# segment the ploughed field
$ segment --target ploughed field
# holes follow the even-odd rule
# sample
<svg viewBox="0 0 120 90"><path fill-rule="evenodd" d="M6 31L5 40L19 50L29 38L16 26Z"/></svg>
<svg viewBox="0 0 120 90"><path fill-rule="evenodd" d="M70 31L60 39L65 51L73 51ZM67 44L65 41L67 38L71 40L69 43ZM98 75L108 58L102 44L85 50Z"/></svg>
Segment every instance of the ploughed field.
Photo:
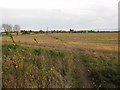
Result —
<svg viewBox="0 0 120 90"><path fill-rule="evenodd" d="M120 81L119 68L120 65L118 61L118 33L46 33L36 34L16 35L12 35L13 39L8 35L6 35L2 36L3 54L2 53L4 63L3 70L3 75L4 81L3 83L4 87L11 87L9 86L17 87L18 83L18 87L34 87L32 88L41 87L64 87L69 88L73 87L88 88L94 88L92 87L101 88L105 88L103 87L111 88L115 88L119 87ZM27 79L22 79L22 72L26 78ZM19 82L15 83L19 77L20 80L21 78L21 82ZM17 77L13 74L10 72L14 72L19 76ZM8 83L7 80L11 80L11 78L15 78L10 81L13 83ZM6 66L12 67L10 68L12 69L7 70ZM12 62L11 60L16 60L16 62ZM20 57L24 57L22 59L18 58ZM14 39L15 43L13 44L12 45ZM43 73L37 73L39 72L45 72ZM27 69L31 71L28 72ZM22 85L20 84L22 81ZM25 64L25 66L22 65ZM36 71L33 70L35 69ZM8 75L7 77L5 76Z"/></svg>

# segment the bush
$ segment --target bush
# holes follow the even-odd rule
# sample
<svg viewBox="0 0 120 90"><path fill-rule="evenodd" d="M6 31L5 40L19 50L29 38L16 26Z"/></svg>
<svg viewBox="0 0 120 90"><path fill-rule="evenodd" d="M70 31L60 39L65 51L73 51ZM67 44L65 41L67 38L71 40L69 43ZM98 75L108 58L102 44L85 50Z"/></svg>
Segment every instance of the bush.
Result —
<svg viewBox="0 0 120 90"><path fill-rule="evenodd" d="M24 31L26 30L20 32L23 34L30 34L30 31Z"/></svg>

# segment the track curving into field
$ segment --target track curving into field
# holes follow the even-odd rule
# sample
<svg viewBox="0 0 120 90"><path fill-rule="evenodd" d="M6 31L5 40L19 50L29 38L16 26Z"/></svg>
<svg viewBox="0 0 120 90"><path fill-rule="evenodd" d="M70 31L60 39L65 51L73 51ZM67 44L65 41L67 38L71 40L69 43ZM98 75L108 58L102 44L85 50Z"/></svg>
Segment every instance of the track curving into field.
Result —
<svg viewBox="0 0 120 90"><path fill-rule="evenodd" d="M98 52L99 54L103 53L106 54L107 57L107 54L110 55L110 52L109 51L105 51L101 50L103 51L98 50L97 52L97 50L95 51L91 49L92 50L87 50L83 48L77 47L73 44L68 42L68 41L65 40L60 37L55 36L51 34L45 34L40 36L44 37L44 38L44 40L49 38L50 40L47 40L45 41L47 42L42 42L44 43L40 42L38 43L34 42L34 38L32 37L30 37L30 39L26 44L24 41L22 43L22 39L20 43L18 41L17 43L23 46L30 47L39 48L37 47L48 49L62 50L69 51L77 55L78 56L85 53L91 53L92 51L92 53L96 52L94 53ZM87 67L85 67L83 62L81 61L83 60L76 60L78 59L74 60L74 62L76 66L76 67L75 71L78 76L76 79L76 81L80 81L82 82L78 83L78 88L92 88L93 86L92 81L91 83L91 78L89 77L90 71L89 73ZM43 37L41 40L40 38L42 37L37 37L35 34L36 39L40 41L42 41ZM6 42L4 39L3 44L4 42L7 43L11 43L11 39L10 41L6 40ZM51 40L52 42L53 43L48 44L48 42L46 41L50 41ZM114 54L117 55L117 52L114 53L113 51L112 55L114 56ZM27 35L25 40L27 41L27 40L29 36L28 37ZM32 41L33 39L33 42L32 43L30 42L29 41ZM23 40L25 38L24 36ZM52 41L56 41L56 42L54 42ZM56 44L57 41L58 44ZM20 36L15 36L18 37ZM45 37L43 36L47 36ZM17 39L16 40L17 42Z"/></svg>
<svg viewBox="0 0 120 90"><path fill-rule="evenodd" d="M86 70L88 69L86 68L81 60L74 60L74 62L76 66L76 73L78 76L79 77L75 80L79 80L83 82L81 84L80 82L78 88L93 88L93 83L92 85L91 78L89 76L90 73ZM50 35L47 36L51 37L55 39L58 39L60 42L63 41L62 43L66 45L68 47L69 47L70 50L71 48L71 52L79 56L81 54L78 48L72 47L74 46L67 43L67 42L56 37L54 37Z"/></svg>

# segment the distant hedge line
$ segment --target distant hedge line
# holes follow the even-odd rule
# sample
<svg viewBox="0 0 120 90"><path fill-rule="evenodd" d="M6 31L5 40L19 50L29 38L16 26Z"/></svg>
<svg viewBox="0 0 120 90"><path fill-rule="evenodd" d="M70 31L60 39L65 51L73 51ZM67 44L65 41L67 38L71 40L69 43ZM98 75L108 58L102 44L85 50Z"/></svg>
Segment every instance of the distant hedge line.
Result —
<svg viewBox="0 0 120 90"><path fill-rule="evenodd" d="M115 33L120 32L120 31L92 31L94 30L86 31L88 30L77 31L70 29L69 31L65 31L61 30L57 31L59 30L46 31L41 30L39 31L34 31L30 30L26 31L27 30L21 30L21 33L24 34L29 34L33 33L37 34L42 33ZM7 36L9 33L15 33L17 32L7 32ZM6 32L1 32L4 33ZM17 34L17 35L18 35L19 34Z"/></svg>
<svg viewBox="0 0 120 90"><path fill-rule="evenodd" d="M30 31L32 30L28 31L23 30L21 31L22 33L23 34L27 34L34 33L38 34L36 33L115 33L119 31L92 31L94 30L87 31L83 30L85 31L77 31L69 29L71 30L69 31L61 31L63 30L58 31L54 30L50 31L42 31L44 30L36 31Z"/></svg>

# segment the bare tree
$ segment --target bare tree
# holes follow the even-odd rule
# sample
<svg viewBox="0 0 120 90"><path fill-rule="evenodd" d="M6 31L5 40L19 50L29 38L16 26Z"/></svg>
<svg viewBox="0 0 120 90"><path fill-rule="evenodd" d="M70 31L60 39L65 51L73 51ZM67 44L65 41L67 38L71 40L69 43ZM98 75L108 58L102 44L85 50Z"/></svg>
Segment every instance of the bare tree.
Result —
<svg viewBox="0 0 120 90"><path fill-rule="evenodd" d="M20 26L19 25L15 25L13 28L13 29L17 34L18 36L18 32L20 31Z"/></svg>
<svg viewBox="0 0 120 90"><path fill-rule="evenodd" d="M2 24L3 29L4 27L5 32L9 31L8 30L8 25L6 24Z"/></svg>
<svg viewBox="0 0 120 90"><path fill-rule="evenodd" d="M12 32L12 25L8 25L8 32Z"/></svg>
<svg viewBox="0 0 120 90"><path fill-rule="evenodd" d="M15 25L13 28L14 31L19 32L20 30L20 26L19 25Z"/></svg>
<svg viewBox="0 0 120 90"><path fill-rule="evenodd" d="M4 24L2 24L2 29L3 27L6 33L7 35L9 31L10 33L12 30L12 25Z"/></svg>

